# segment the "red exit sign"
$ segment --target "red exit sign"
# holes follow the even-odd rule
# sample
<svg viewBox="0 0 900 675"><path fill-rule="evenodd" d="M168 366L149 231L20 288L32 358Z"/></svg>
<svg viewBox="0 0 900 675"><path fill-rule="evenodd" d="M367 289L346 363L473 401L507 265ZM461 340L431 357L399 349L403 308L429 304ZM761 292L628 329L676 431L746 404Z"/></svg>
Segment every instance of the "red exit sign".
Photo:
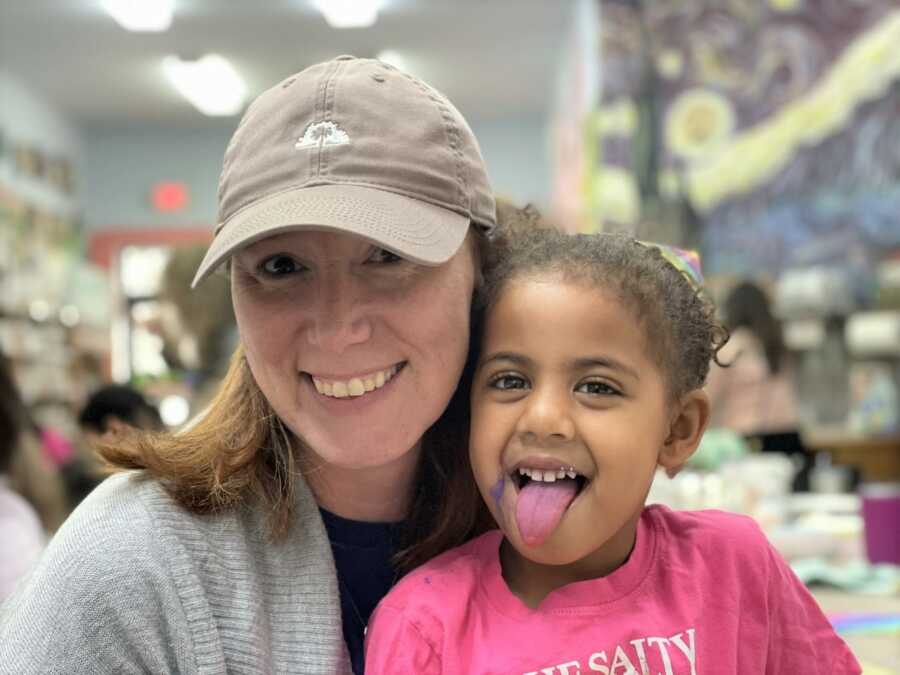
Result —
<svg viewBox="0 0 900 675"><path fill-rule="evenodd" d="M189 199L189 195L188 190L185 184L181 182L168 181L157 183L152 190L152 204L154 209L161 212L174 212L182 210L188 205Z"/></svg>

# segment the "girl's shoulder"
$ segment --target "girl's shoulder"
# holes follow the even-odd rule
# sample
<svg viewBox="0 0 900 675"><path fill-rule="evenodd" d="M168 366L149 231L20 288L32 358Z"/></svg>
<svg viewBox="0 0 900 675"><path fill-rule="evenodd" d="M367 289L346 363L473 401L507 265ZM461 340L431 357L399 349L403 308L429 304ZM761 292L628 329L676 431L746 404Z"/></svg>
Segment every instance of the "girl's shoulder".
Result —
<svg viewBox="0 0 900 675"><path fill-rule="evenodd" d="M502 540L502 533L498 530L491 530L462 545L445 552L409 573L398 582L384 600L383 604L400 608L407 608L411 605L428 605L434 603L444 603L453 598L461 599L474 596L474 589L486 573L493 565L499 565L499 547Z"/></svg>
<svg viewBox="0 0 900 675"><path fill-rule="evenodd" d="M691 560L698 556L706 559L732 557L748 560L768 558L770 545L766 536L756 521L748 516L714 509L696 510L674 510L662 505L656 504L645 508L644 516L651 522L668 558L679 557Z"/></svg>

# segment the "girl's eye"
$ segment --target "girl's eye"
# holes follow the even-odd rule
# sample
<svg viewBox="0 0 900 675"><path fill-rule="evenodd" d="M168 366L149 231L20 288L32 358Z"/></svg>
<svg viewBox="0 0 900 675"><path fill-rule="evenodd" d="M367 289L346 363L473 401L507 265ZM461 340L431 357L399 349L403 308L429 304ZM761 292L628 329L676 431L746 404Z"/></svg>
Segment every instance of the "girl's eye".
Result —
<svg viewBox="0 0 900 675"><path fill-rule="evenodd" d="M501 374L490 379L488 386L494 389L501 390L515 390L526 389L528 385L527 381L521 376L510 374Z"/></svg>
<svg viewBox="0 0 900 675"><path fill-rule="evenodd" d="M379 247L374 247L372 251L366 260L368 262L379 264L392 264L403 260L404 259L392 252Z"/></svg>
<svg viewBox="0 0 900 675"><path fill-rule="evenodd" d="M578 393L583 393L598 396L613 396L620 395L620 392L605 382L593 380L580 383L576 386L575 391Z"/></svg>
<svg viewBox="0 0 900 675"><path fill-rule="evenodd" d="M301 269L301 265L295 260L287 255L279 254L266 259L259 266L261 271L270 276L283 276L295 273Z"/></svg>

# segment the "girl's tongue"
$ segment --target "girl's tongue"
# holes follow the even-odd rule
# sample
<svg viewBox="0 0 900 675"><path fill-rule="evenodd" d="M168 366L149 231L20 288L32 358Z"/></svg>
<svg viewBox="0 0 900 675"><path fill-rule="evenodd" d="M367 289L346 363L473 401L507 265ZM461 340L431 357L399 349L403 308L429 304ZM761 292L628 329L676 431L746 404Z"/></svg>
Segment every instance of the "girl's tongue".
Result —
<svg viewBox="0 0 900 675"><path fill-rule="evenodd" d="M557 526L563 514L577 494L577 484L575 480L562 479L554 482L529 481L519 490L516 508L516 520L520 534L525 543L530 546L539 546L546 540Z"/></svg>

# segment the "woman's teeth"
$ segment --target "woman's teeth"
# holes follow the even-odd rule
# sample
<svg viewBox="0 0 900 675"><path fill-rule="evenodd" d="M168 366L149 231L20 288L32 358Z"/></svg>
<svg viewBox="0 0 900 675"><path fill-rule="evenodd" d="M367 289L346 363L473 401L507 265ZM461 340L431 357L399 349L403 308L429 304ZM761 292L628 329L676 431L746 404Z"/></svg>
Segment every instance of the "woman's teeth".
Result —
<svg viewBox="0 0 900 675"><path fill-rule="evenodd" d="M399 371L401 365L395 365L390 368L359 378L353 378L347 381L328 381L313 377L312 378L316 390L323 395L336 398L357 397L382 387Z"/></svg>
<svg viewBox="0 0 900 675"><path fill-rule="evenodd" d="M579 474L571 467L561 467L556 470L546 470L525 468L523 467L519 469L519 474L527 477L534 481L547 482L553 482L557 480L566 478L575 479Z"/></svg>

